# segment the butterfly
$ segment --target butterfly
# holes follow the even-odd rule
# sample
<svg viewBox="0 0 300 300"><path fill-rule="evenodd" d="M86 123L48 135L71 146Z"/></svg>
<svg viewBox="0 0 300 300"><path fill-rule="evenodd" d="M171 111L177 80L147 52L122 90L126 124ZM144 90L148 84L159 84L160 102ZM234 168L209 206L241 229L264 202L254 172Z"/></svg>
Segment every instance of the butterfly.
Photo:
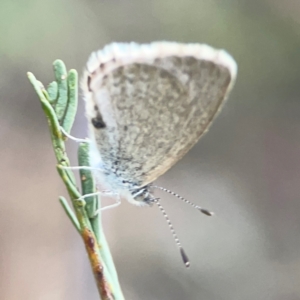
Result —
<svg viewBox="0 0 300 300"><path fill-rule="evenodd" d="M223 50L216 50L207 45L199 44L184 44L173 42L154 42L150 44L124 43L115 43L105 46L102 50L92 53L88 61L82 82L82 86L86 107L86 115L88 120L90 144L90 164L95 169L100 169L95 174L97 182L136 205L149 205L154 201L151 192L151 183L168 170L187 153L207 130L220 110L234 84L237 72L237 66L233 58Z"/></svg>

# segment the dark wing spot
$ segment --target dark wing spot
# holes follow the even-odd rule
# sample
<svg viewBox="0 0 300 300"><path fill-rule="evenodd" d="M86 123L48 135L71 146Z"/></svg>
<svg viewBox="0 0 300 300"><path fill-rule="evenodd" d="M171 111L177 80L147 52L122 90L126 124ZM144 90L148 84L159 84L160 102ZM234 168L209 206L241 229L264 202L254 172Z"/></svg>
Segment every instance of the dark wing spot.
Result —
<svg viewBox="0 0 300 300"><path fill-rule="evenodd" d="M128 130L128 126L126 124L124 127L124 131L127 131Z"/></svg>
<svg viewBox="0 0 300 300"><path fill-rule="evenodd" d="M160 78L164 78L162 79L167 78L169 77L169 73L166 71L161 69L159 72Z"/></svg>
<svg viewBox="0 0 300 300"><path fill-rule="evenodd" d="M185 64L189 66L191 66L196 65L197 61L194 57L186 57L185 60Z"/></svg>
<svg viewBox="0 0 300 300"><path fill-rule="evenodd" d="M130 84L134 84L134 79L135 81L134 77L130 76L127 76L126 79L126 81L127 79Z"/></svg>
<svg viewBox="0 0 300 300"><path fill-rule="evenodd" d="M91 80L91 76L88 76L87 81L88 90L91 92L92 91L90 86Z"/></svg>
<svg viewBox="0 0 300 300"><path fill-rule="evenodd" d="M94 127L97 129L105 128L106 126L105 122L103 120L101 115L99 114L98 113L96 117L91 119L91 121Z"/></svg>
<svg viewBox="0 0 300 300"><path fill-rule="evenodd" d="M182 59L179 57L174 56L170 58L172 62L175 66L176 67L181 67L182 63Z"/></svg>

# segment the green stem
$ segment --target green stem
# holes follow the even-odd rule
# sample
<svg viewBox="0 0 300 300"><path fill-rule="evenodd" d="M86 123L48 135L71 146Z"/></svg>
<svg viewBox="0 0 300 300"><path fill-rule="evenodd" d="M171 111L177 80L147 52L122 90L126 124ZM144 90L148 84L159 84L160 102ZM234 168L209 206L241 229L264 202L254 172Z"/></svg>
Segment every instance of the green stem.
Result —
<svg viewBox="0 0 300 300"><path fill-rule="evenodd" d="M60 202L64 210L78 232L80 233L80 225L74 213L70 207L67 201L64 197L60 196L59 199Z"/></svg>
<svg viewBox="0 0 300 300"><path fill-rule="evenodd" d="M76 181L73 172L64 168L70 166L69 159L65 150L65 137L61 131L61 125L69 134L74 121L77 108L78 88L78 78L76 70L72 70L67 73L64 63L57 59L54 63L54 69L56 81L50 84L47 91L39 81L38 82L32 73L28 73L28 77L40 99L42 107L47 119L54 151L58 163L57 168L58 172L66 187L75 211L74 214L65 198L60 197L59 200L69 218L76 229L81 235L87 251L100 296L102 300L124 300L117 274L107 242L101 226L101 213L96 213L100 207L100 200L96 197L88 197L84 200L76 186ZM95 186L91 172L86 170L80 170L80 176L83 195L89 194L95 192ZM88 144L82 144L79 148L78 158L80 166L88 166Z"/></svg>
<svg viewBox="0 0 300 300"><path fill-rule="evenodd" d="M100 247L100 253L111 276L115 287L116 295L116 299L124 299L119 282L118 277L111 253L106 239L104 234L102 230L101 219L101 214L100 210L101 204L100 195L96 196L91 196L86 198L86 208L89 218L91 225L96 236ZM83 194L85 195L93 193L96 191L94 182L93 177L90 170L80 170L80 174L82 190ZM86 143L80 143L78 150L78 156L79 166L89 166L89 155L88 157L89 145Z"/></svg>

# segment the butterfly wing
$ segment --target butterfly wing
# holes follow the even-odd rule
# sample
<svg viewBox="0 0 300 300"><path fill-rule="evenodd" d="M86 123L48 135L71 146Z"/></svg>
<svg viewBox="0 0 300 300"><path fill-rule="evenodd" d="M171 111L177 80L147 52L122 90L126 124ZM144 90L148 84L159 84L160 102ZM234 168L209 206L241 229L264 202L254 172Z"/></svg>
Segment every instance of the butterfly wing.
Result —
<svg viewBox="0 0 300 300"><path fill-rule="evenodd" d="M95 141L104 166L108 173L112 172L119 178L143 186L155 180L182 158L207 130L223 103L235 80L237 67L231 56L222 50L216 50L206 45L159 42L147 45L127 44L113 44L106 46L103 50L93 54L88 63L83 82L87 103L86 108L90 126L91 138Z"/></svg>

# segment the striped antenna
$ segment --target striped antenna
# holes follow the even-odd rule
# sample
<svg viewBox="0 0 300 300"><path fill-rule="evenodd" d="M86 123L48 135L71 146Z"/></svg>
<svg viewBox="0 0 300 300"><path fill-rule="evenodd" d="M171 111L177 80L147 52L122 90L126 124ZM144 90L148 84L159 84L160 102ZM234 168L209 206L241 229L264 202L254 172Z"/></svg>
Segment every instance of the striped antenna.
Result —
<svg viewBox="0 0 300 300"><path fill-rule="evenodd" d="M199 210L199 211L208 216L210 216L214 215L214 213L197 205L181 196L179 194L175 193L174 192L170 190L159 186L153 185L150 186L157 189L159 189L172 195L178 198L184 202Z"/></svg>
<svg viewBox="0 0 300 300"><path fill-rule="evenodd" d="M179 248L182 259L186 267L189 267L190 265L189 259L188 258L181 244L179 239L171 222L165 210L159 201L159 198L155 198L151 200L155 203L156 203L163 215L168 224L168 225L173 236L176 244L178 247Z"/></svg>

